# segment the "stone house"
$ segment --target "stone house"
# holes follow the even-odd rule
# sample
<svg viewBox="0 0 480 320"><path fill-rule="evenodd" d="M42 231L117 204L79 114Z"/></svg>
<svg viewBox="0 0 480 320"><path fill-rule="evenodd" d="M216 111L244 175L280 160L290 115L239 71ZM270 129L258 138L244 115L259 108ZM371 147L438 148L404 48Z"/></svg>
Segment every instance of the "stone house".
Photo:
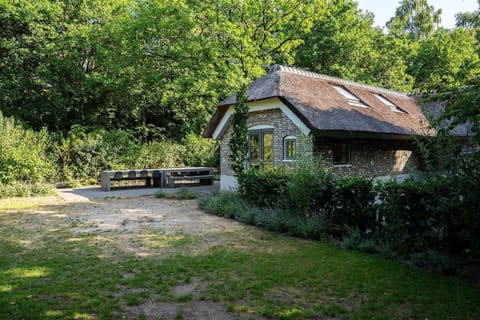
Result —
<svg viewBox="0 0 480 320"><path fill-rule="evenodd" d="M271 68L270 72L253 82L248 88L248 106L250 110L248 122L249 137L249 162L251 166L258 167L288 166L298 158L300 140L303 135L312 137L314 155L322 156L328 166L340 174L363 174L374 177L379 176L407 174L418 168L418 160L413 143L413 137L431 133L427 129L427 120L415 99L403 93L323 75L291 67L276 65ZM236 180L228 163L229 141L231 134L230 119L233 113L236 96L232 95L218 104L216 112L202 135L206 138L212 138L220 141L221 175L221 189L226 190L236 185Z"/></svg>

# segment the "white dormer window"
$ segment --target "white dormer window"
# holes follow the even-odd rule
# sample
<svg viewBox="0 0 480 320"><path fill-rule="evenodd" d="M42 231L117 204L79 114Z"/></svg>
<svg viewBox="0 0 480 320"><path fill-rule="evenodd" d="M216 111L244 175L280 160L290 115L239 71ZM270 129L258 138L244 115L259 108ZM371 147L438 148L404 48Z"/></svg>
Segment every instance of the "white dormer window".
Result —
<svg viewBox="0 0 480 320"><path fill-rule="evenodd" d="M388 106L391 110L392 111L401 113L405 113L405 111L400 108L395 104L382 95L374 93L373 95L378 99L384 104Z"/></svg>
<svg viewBox="0 0 480 320"><path fill-rule="evenodd" d="M342 86L333 85L333 88L348 100L348 104L355 106L364 107L368 107L368 105L367 105L356 96L344 87Z"/></svg>

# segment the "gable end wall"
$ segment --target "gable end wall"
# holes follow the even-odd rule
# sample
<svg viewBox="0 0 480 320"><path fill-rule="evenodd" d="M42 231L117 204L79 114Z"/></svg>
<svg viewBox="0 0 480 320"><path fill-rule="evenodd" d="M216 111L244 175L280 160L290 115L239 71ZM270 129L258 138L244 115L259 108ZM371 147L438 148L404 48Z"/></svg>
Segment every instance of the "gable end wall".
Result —
<svg viewBox="0 0 480 320"><path fill-rule="evenodd" d="M283 140L285 136L292 135L300 138L300 129L279 109L275 109L271 110L268 110L256 112L249 112L248 128L259 125L269 125L274 127L273 131L274 133L274 162L275 166L283 165L289 163L283 161ZM228 164L229 144L231 133L231 127L229 123L221 140L220 147L220 165L221 175L228 176L233 176L233 172Z"/></svg>

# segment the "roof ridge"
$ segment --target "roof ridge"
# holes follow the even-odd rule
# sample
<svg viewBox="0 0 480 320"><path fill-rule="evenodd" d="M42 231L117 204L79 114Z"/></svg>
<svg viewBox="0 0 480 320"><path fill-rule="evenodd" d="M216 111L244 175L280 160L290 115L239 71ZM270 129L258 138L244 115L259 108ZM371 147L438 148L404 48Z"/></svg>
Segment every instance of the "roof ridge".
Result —
<svg viewBox="0 0 480 320"><path fill-rule="evenodd" d="M328 81L333 81L362 88L367 89L378 91L385 93L403 96L407 96L409 94L393 90L365 84L353 81L321 74L294 67L276 64L270 68L269 73L273 73L283 71L281 72L285 72L302 75L310 77L322 79Z"/></svg>

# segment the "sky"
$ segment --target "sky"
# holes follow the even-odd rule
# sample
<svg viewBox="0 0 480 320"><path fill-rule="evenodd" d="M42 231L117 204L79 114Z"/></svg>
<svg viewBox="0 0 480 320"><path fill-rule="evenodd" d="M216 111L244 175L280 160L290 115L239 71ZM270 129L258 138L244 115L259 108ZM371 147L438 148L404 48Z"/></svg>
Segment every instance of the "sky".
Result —
<svg viewBox="0 0 480 320"><path fill-rule="evenodd" d="M459 12L473 11L478 8L477 0L428 0L429 4L434 6L435 9L442 9L441 21L441 25L446 28L453 28L455 25L455 14ZM355 0L359 5L358 7L363 10L367 10L374 13L375 17L375 21L374 25L377 26L384 27L386 22L395 15L395 10L399 5L399 0Z"/></svg>

